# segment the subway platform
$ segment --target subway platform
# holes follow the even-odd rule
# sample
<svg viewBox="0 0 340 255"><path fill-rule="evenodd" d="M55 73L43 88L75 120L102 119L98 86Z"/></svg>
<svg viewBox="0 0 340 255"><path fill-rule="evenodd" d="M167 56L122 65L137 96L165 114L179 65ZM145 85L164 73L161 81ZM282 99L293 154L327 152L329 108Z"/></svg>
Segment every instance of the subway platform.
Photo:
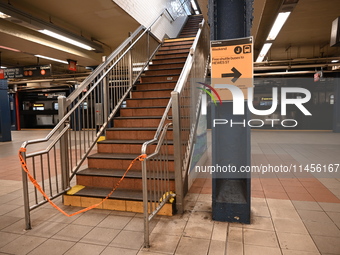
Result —
<svg viewBox="0 0 340 255"><path fill-rule="evenodd" d="M0 143L0 254L58 255L62 254L103 255L113 254L122 255L152 255L171 254L194 255L240 255L332 255L340 254L340 179L330 175L323 178L257 178L252 178L251 225L235 223L217 222L211 220L211 177L196 179L186 197L186 209L184 215L166 216L156 216L151 225L150 248L143 248L143 221L142 214L94 209L85 213L71 217L66 217L47 204L33 211L31 215L33 230L25 230L20 163L17 154L20 146L24 140L44 137L50 130L12 131L12 142ZM323 131L252 131L252 164L300 165L313 163L326 164L340 163L340 134ZM59 197L55 202L68 213L75 212L81 208L63 206ZM206 165L211 165L211 159L207 159ZM212 148L208 140L208 151Z"/></svg>

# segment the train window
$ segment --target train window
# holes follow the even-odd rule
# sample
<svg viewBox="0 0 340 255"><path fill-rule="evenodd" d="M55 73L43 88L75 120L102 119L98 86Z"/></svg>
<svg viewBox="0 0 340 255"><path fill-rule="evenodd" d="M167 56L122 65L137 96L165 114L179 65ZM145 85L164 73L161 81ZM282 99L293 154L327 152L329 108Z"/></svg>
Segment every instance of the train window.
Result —
<svg viewBox="0 0 340 255"><path fill-rule="evenodd" d="M43 103L34 103L33 106L33 110L44 110L45 108Z"/></svg>
<svg viewBox="0 0 340 255"><path fill-rule="evenodd" d="M53 108L54 110L58 110L58 103L53 103Z"/></svg>

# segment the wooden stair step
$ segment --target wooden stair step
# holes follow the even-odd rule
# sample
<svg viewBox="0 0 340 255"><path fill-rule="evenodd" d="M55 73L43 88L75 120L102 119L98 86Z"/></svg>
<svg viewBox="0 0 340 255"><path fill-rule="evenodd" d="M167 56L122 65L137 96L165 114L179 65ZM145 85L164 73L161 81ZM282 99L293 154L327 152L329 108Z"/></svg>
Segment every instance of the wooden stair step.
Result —
<svg viewBox="0 0 340 255"><path fill-rule="evenodd" d="M188 53L165 53L161 54L156 54L154 60L152 61L161 59L178 58L186 58L188 57Z"/></svg>
<svg viewBox="0 0 340 255"><path fill-rule="evenodd" d="M97 151L100 153L131 153L136 154L141 153L141 151L143 143L147 141L148 140L138 140L118 139L116 140L105 140L97 143ZM157 144L152 144L147 147L147 149L146 153L149 154L154 152L156 148ZM167 141L168 145L168 152L169 154L173 154L173 143L172 139Z"/></svg>
<svg viewBox="0 0 340 255"><path fill-rule="evenodd" d="M119 189L142 190L142 171L135 170L131 170L126 173L124 180L120 182L123 175L125 174L126 170L100 169L89 168L81 171L77 174L77 185L104 188L112 188L116 186L120 181ZM157 181L168 180L170 181L170 189L173 190L175 189L174 176L174 172L168 173L153 173L148 176L148 183L155 186Z"/></svg>
<svg viewBox="0 0 340 255"><path fill-rule="evenodd" d="M166 81L164 82L145 82L137 84L136 85L137 90L140 91L145 91L159 89L174 89L176 85L177 81Z"/></svg>
<svg viewBox="0 0 340 255"><path fill-rule="evenodd" d="M168 74L150 75L145 76L141 76L141 78L140 78L142 83L145 82L154 82L171 81L177 81L179 77L180 73L170 73Z"/></svg>
<svg viewBox="0 0 340 255"><path fill-rule="evenodd" d="M157 107L157 106L155 107L127 107L120 109L120 115L121 117L130 116L144 116L148 115L149 116L159 116L163 115L166 107L165 106L161 107ZM172 110L168 113L171 115L172 114Z"/></svg>
<svg viewBox="0 0 340 255"><path fill-rule="evenodd" d="M131 98L126 100L126 106L129 107L141 107L160 106L167 106L168 102L169 102L170 96L168 97L150 98Z"/></svg>
<svg viewBox="0 0 340 255"><path fill-rule="evenodd" d="M158 50L157 55L168 54L184 53L188 53L190 49L190 47L186 47L188 48L172 49L162 49Z"/></svg>
<svg viewBox="0 0 340 255"><path fill-rule="evenodd" d="M110 198L100 205L97 209L101 209L123 211L132 212L143 213L143 196L142 191L131 190L125 189L117 189L110 197ZM73 195L64 195L64 205L68 205L82 207L87 207L100 202L111 192L111 188L104 188L86 187L81 190L77 192ZM161 215L171 216L176 213L175 208L175 203L166 203L163 207L158 214ZM150 198L150 201L156 199L154 198Z"/></svg>
<svg viewBox="0 0 340 255"><path fill-rule="evenodd" d="M145 90L137 91L132 91L132 98L153 98L166 97L170 97L173 90L174 89L160 89L156 90L151 90L143 91Z"/></svg>
<svg viewBox="0 0 340 255"><path fill-rule="evenodd" d="M163 116L126 116L122 117L116 117L112 120L114 120L114 126L117 127L158 127L159 124L162 117ZM170 122L170 120L166 120L166 124L168 122Z"/></svg>
<svg viewBox="0 0 340 255"><path fill-rule="evenodd" d="M96 153L91 155L87 157L88 163L88 168L92 168L113 169L127 169L135 158L141 154L136 154L114 153ZM167 163L169 171L173 171L174 169L174 160L172 155L169 155L169 157ZM131 170L141 170L141 163L140 161L136 161L131 168Z"/></svg>
<svg viewBox="0 0 340 255"><path fill-rule="evenodd" d="M183 68L183 67L185 63L185 61L181 61L179 62L167 63L163 63L153 64L149 65L149 70L156 70L166 68Z"/></svg>
<svg viewBox="0 0 340 255"><path fill-rule="evenodd" d="M129 139L142 140L144 139L149 140L153 139L157 128L149 127L151 128L120 128L114 127L116 128L108 128L106 132L106 139ZM173 138L173 132L171 127L168 131L167 138L172 140Z"/></svg>
<svg viewBox="0 0 340 255"><path fill-rule="evenodd" d="M151 76L155 75L159 75L174 74L180 74L182 71L183 67L177 67L175 68L166 68L153 70L149 70L145 72L142 76L142 77L151 75Z"/></svg>

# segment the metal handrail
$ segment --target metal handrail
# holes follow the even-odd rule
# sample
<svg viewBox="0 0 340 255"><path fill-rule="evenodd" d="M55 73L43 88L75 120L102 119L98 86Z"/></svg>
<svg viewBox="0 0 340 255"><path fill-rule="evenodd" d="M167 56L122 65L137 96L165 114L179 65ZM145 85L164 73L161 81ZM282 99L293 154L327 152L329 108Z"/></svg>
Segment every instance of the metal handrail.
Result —
<svg viewBox="0 0 340 255"><path fill-rule="evenodd" d="M180 124L181 118L186 118L186 116L180 116L180 106L179 97L187 83L193 67L195 59L195 52L200 43L201 43L200 47L206 47L208 50L208 45L202 44L202 42L207 43L208 34L207 30L207 26L204 20L203 20L197 33L179 78L170 98L153 139L145 142L142 146L141 154L146 154L149 145L153 144L157 144L155 152L149 153L149 155L142 163L143 189L144 219L144 246L149 247L149 222L160 210L171 197L176 196L176 200L180 200L183 196L183 172L188 172L183 170L182 161L186 160L181 153L182 142L180 139L180 135L175 135L175 131L180 134ZM152 188L148 184L148 174L152 171L163 172L168 173L167 170L160 167L156 167L157 169L153 170L151 165L147 163L155 157L158 164L166 166L169 159L169 154L160 155L160 147L166 147L170 144L164 142L170 123L166 124L166 122L169 118L171 108L173 113L172 122L174 135L174 139L173 143L175 156L175 169L176 195L169 192L172 190L162 190L164 199L158 203L155 208L151 207L154 202L148 196L148 190ZM192 129L190 127L190 135L188 143L189 146L188 151L190 156L193 146L192 142L196 132L200 110L201 96L201 91L195 99L196 104L193 107L195 111L195 118ZM205 52L203 62L205 62L204 71L204 78L206 75L209 63L208 58L209 53ZM177 210L181 213L183 210L183 202L178 203L176 202ZM188 163L185 163L184 169L188 169ZM175 115L176 110L179 114ZM179 156L176 157L176 152Z"/></svg>
<svg viewBox="0 0 340 255"><path fill-rule="evenodd" d="M107 58L107 61L103 62L91 75L86 78L72 94L70 94L66 101L67 102L66 107L70 105L82 92L90 83L93 79L93 78L98 76L104 70L108 63L114 59L115 57L119 55L120 51L126 47L138 33L144 29L144 31L128 48L116 61L100 78L87 92L83 97L83 99L78 101L78 103L74 106L72 108L59 122L51 131L46 137L42 139L30 140L23 143L21 147L26 148L27 145L36 143L45 142L49 140L59 129L70 116L85 99L104 78L113 68L133 47L136 43L144 34L150 30L150 29L158 20L164 13L164 10L151 25L147 28L141 26L127 39Z"/></svg>
<svg viewBox="0 0 340 255"><path fill-rule="evenodd" d="M48 144L46 149L31 153L21 152L26 164L30 158L33 175L41 175L41 181L44 191L46 186L51 194L51 200L57 197L70 188L70 182L95 145L98 139L104 132L131 91L133 86L147 66L162 43L151 32L151 27L164 15L164 11L147 27L141 26L134 31L122 44L79 85L77 89L70 94L68 98L58 97L59 113L59 122L45 138L30 140L23 143L21 147L26 148L30 145L48 142L53 138L52 142ZM46 198L39 202L37 189L33 188L33 193L29 193L27 174L23 173L24 201L26 229L31 229L30 211L47 202ZM133 70L133 63L144 63L140 70ZM97 108L105 114L93 116ZM30 196L36 203L30 206ZM48 175L49 179L45 180L43 175ZM84 116L85 106L88 115Z"/></svg>

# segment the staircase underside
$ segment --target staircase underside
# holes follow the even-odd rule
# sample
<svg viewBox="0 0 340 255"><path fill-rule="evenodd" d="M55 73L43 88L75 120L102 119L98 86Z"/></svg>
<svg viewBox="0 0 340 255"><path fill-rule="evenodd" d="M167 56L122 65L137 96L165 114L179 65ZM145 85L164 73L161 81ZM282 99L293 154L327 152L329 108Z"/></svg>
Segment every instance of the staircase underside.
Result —
<svg viewBox="0 0 340 255"><path fill-rule="evenodd" d="M73 206L86 207L99 203L108 195L121 178L133 159L140 155L142 144L146 141L153 139L162 116L169 101L171 92L175 87L186 60L202 19L201 14L189 17L178 38L165 40L146 71L142 75L140 81L132 92L130 98L126 100L126 107L120 109L120 116L113 119L113 128L106 129L106 139L97 143L97 153L87 157L88 167L76 173L77 184L64 197L64 204ZM136 161L124 179L114 193L103 203L96 208L122 211L143 213L143 207L141 162ZM169 152L168 167L170 171L170 191L175 192L174 163L173 154L172 129L170 128L167 134ZM175 203L166 203L160 211L159 215L173 215L175 211ZM153 179L162 179L162 176L153 176L147 181L152 184ZM149 201L159 201L160 197L149 197ZM154 152L155 145L150 145L148 153Z"/></svg>

